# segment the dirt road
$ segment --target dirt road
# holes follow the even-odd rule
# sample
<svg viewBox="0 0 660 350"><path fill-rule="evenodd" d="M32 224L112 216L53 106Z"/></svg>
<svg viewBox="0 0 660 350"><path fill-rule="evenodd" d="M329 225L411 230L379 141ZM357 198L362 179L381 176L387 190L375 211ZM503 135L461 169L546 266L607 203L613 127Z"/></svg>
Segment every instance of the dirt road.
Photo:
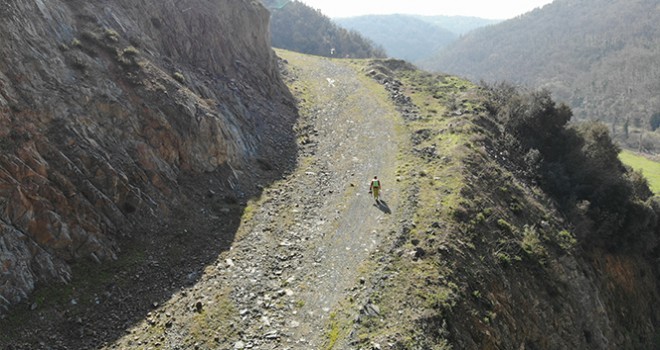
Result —
<svg viewBox="0 0 660 350"><path fill-rule="evenodd" d="M369 305L369 291L379 252L390 248L397 225L402 219L400 204L403 200L396 179L398 150L405 133L402 119L382 86L370 78L349 60L333 60L287 52L277 52L288 61L286 78L294 95L298 98L301 118L296 130L300 144L297 169L283 179L264 189L261 198L252 200L245 209L236 237L229 250L220 252L217 261L206 266L194 285L183 289L161 304L156 303L144 320L126 330L126 335L101 349L119 349L140 347L176 349L351 349L348 339L354 322ZM382 204L377 205L368 193L369 181L376 174L383 183ZM378 317L378 308L373 305L368 311L371 317Z"/></svg>
<svg viewBox="0 0 660 350"><path fill-rule="evenodd" d="M348 61L332 60L289 53L281 53L288 62L293 79L292 88L301 100L302 130L306 130L307 145L301 150L299 170L272 188L266 189L264 199L257 204L249 221L244 221L238 240L227 258L231 266L225 273L231 276L227 280L232 287L232 299L244 317L241 322L242 338L234 347L313 349L328 347L335 341L331 322L335 318L338 305L360 286L362 275L367 269L360 269L388 235L396 219L399 197L395 175L398 144L397 126L400 122L398 115L380 86L352 67ZM383 204L377 205L367 192L370 180L375 174L383 181Z"/></svg>

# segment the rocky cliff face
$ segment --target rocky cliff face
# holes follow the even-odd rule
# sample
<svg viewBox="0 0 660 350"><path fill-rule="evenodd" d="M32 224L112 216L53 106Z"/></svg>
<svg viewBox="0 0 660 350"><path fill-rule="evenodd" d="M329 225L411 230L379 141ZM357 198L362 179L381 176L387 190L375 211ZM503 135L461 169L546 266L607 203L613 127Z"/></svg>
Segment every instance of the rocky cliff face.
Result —
<svg viewBox="0 0 660 350"><path fill-rule="evenodd" d="M121 238L133 235L137 222L168 217L173 209L192 197L178 185L183 180L193 184L204 174L217 174L217 191L238 199L253 191L255 179L270 179L284 171L285 158L295 150L290 130L295 114L288 93L277 75L277 64L268 40L268 13L259 3L246 0L137 1L119 0L96 2L69 0L13 0L0 3L0 208L0 310L25 299L39 283L72 279L70 263L87 258L102 262L116 258Z"/></svg>

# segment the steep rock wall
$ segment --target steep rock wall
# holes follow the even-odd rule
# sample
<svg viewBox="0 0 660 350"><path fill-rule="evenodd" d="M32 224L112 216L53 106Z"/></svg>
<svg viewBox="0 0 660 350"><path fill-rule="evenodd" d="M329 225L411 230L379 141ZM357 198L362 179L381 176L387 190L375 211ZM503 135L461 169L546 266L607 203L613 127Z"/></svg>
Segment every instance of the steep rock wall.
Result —
<svg viewBox="0 0 660 350"><path fill-rule="evenodd" d="M277 74L277 64L268 39L268 12L257 2L242 0L143 1L115 0L92 2L69 0L14 0L0 3L0 152L0 310L25 299L38 283L71 279L70 262L89 258L100 262L116 258L118 241L145 217L166 217L187 195L177 187L180 179L213 172L224 173L223 184L236 197L248 195L251 177L277 177L295 149L290 130L296 114L290 96Z"/></svg>

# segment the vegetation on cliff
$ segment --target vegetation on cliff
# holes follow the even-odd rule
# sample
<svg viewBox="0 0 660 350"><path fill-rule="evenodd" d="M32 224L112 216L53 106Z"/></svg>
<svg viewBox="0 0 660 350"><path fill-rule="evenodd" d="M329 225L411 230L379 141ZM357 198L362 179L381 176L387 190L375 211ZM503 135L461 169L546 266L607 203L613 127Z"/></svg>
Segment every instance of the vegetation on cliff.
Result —
<svg viewBox="0 0 660 350"><path fill-rule="evenodd" d="M369 300L381 307L380 321L371 317L357 325L357 341L363 345L389 343L400 349L422 348L435 349L501 347L534 347L599 348L607 344L635 348L657 345L654 325L636 327L657 314L645 306L648 300L657 300L657 272L653 262L658 239L658 207L642 177L621 165L617 158L618 150L611 141L604 126L596 124L570 125L571 109L552 100L547 91L524 92L505 85L480 87L450 76L428 74L382 62L374 70L389 72L379 77L395 99L413 102L402 106L414 147L402 151L403 165L397 170L407 196L406 207L413 211L410 221L403 224L390 251L380 257L387 262L379 266L387 281L379 281ZM632 302L624 295L639 295L642 299Z"/></svg>
<svg viewBox="0 0 660 350"><path fill-rule="evenodd" d="M567 105L558 105L552 100L548 91L544 91L522 94L509 86L499 86L488 89L489 97L486 107L499 124L498 143L503 155L522 175L539 184L542 189L558 203L559 207L576 227L575 234L589 247L604 245L612 249L631 248L653 250L657 244L657 214L658 204L654 201L646 180L642 175L624 167L618 158L620 150L611 140L608 129L605 125L593 122L568 125L572 113Z"/></svg>

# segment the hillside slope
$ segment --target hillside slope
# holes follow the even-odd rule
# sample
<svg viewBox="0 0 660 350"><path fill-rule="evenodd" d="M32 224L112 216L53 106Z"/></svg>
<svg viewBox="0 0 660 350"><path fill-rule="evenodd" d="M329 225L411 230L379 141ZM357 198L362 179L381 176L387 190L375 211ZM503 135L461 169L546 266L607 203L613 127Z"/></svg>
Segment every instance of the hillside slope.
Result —
<svg viewBox="0 0 660 350"><path fill-rule="evenodd" d="M579 119L596 119L610 123L619 131L628 120L631 126L647 128L650 117L660 109L660 100L656 93L660 88L660 55L658 51L660 34L657 24L660 14L657 1L557 0L550 4L514 19L471 33L420 66L430 69L464 76L473 80L498 81L503 80L551 90L558 100L568 102Z"/></svg>
<svg viewBox="0 0 660 350"><path fill-rule="evenodd" d="M486 90L454 77L422 73L401 61L360 61L334 60L279 51L286 61L283 71L290 88L298 100L302 118L295 127L300 148L297 170L270 186L247 205L231 249L219 252L203 266L195 280L153 306L141 319L127 324L106 316L109 324L76 322L76 317L87 320L110 299L104 296L84 301L83 305L67 306L67 300L52 307L60 313L43 311L24 321L34 325L31 331L13 331L7 340L16 349L40 349L45 342L78 349L81 344L104 349L143 347L221 349L355 349L544 348L553 349L652 348L658 344L658 272L652 256L632 249L608 250L583 239L584 227L565 215L548 194L517 169L517 161L498 146L498 132ZM384 182L384 202L378 206L367 194L368 180L378 174ZM59 330L60 324L72 324L78 335ZM44 320L46 315L72 321L51 324ZM109 326L122 332L108 332Z"/></svg>
<svg viewBox="0 0 660 350"><path fill-rule="evenodd" d="M0 5L0 220L0 349L111 349L144 348L193 349L340 349L555 348L560 349L659 348L658 248L660 201L652 196L643 178L622 166L605 128L594 124L570 127L571 110L553 102L546 93L520 93L506 87L480 87L456 77L419 72L403 61L338 60L279 51L286 60L277 60L268 41L268 12L256 2L231 0L178 2L111 0L101 2L17 0ZM368 181L376 174L384 183L384 201L376 204L367 194Z"/></svg>

